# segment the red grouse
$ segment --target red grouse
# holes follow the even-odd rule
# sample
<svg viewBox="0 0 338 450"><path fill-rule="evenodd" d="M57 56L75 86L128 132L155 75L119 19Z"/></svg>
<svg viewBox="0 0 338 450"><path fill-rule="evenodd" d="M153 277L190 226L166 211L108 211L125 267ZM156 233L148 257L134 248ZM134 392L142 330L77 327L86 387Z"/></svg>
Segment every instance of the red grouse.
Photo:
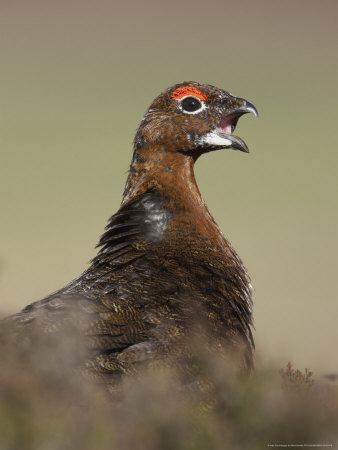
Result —
<svg viewBox="0 0 338 450"><path fill-rule="evenodd" d="M83 362L86 371L109 383L119 378L122 373L132 372L142 362L174 366L187 364L194 348L188 344L195 337L202 338L206 348L241 354L241 366L250 370L253 364L252 307L249 278L241 261L216 224L200 194L193 172L194 163L200 155L214 150L230 148L248 152L246 144L238 137L232 134L241 115L252 112L257 116L257 110L252 104L225 91L209 85L186 81L168 89L155 99L143 118L134 140L134 153L120 209L112 216L98 245L99 251L88 269L79 277L63 288L44 299L27 306L23 311L7 319L26 338L34 327L49 335L62 332L66 324L79 330L91 356Z"/></svg>

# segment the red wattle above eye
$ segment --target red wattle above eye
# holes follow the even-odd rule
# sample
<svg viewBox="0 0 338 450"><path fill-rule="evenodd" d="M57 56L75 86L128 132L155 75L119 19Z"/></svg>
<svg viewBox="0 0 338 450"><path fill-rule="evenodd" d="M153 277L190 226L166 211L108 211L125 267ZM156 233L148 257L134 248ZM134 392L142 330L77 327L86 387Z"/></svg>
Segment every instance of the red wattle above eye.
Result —
<svg viewBox="0 0 338 450"><path fill-rule="evenodd" d="M186 96L193 96L205 101L207 100L208 96L197 88L192 86L184 86L175 90L172 95L172 98L176 100Z"/></svg>

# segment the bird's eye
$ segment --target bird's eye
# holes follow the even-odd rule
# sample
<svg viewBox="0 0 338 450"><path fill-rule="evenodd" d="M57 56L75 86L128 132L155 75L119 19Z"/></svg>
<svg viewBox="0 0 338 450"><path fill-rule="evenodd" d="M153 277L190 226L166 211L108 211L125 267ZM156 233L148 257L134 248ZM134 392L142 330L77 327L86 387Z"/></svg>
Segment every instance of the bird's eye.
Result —
<svg viewBox="0 0 338 450"><path fill-rule="evenodd" d="M187 112L195 112L202 108L202 104L197 98L193 97L185 97L181 103L181 105L182 109Z"/></svg>

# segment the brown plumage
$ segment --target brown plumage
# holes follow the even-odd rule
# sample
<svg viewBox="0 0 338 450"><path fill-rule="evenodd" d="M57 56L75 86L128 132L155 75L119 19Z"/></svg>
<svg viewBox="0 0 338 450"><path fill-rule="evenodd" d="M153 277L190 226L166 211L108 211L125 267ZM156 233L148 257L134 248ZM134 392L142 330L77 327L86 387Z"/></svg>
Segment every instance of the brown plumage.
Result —
<svg viewBox="0 0 338 450"><path fill-rule="evenodd" d="M175 366L187 370L195 349L189 342L203 342L206 349L239 353L242 367L252 368L254 345L250 327L252 322L252 305L249 280L243 264L216 224L200 194L194 176L193 167L196 160L201 154L221 148L234 148L248 152L245 142L232 134L238 119L244 113L257 111L249 102L209 85L188 82L175 85L156 98L145 115L135 136L133 157L120 209L112 216L98 245L100 249L90 266L81 276L62 289L42 300L29 305L21 312L7 319L26 337L34 326L49 335L63 332L66 326L76 329L83 338L89 353L82 363L86 371L111 384L123 373L135 371L140 363Z"/></svg>

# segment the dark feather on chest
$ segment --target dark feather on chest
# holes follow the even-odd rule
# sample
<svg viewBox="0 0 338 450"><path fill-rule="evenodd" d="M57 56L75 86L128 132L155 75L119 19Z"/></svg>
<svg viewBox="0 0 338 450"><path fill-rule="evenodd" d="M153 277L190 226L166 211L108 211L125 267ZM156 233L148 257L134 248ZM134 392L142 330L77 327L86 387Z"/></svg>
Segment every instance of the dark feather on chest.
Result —
<svg viewBox="0 0 338 450"><path fill-rule="evenodd" d="M149 191L136 200L124 206L114 215L110 219L105 232L102 236L98 244L101 248L98 254L93 261L93 266L101 263L107 261L107 258L114 258L122 252L126 252L131 245L136 241L156 242L161 242L169 224L172 214L163 204L163 200L159 192L155 191Z"/></svg>

